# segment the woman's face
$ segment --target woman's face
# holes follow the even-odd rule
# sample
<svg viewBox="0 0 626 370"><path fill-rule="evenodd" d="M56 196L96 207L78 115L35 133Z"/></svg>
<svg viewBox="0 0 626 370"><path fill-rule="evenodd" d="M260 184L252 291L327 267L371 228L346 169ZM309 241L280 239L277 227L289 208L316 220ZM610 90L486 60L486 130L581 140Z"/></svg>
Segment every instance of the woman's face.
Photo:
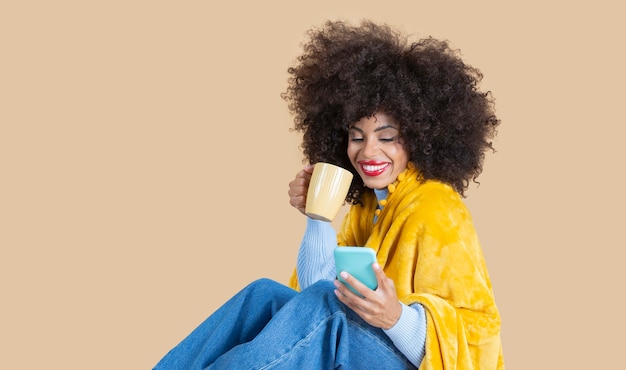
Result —
<svg viewBox="0 0 626 370"><path fill-rule="evenodd" d="M400 137L399 127L391 117L383 113L377 113L370 117L366 117L349 126L349 138L347 152L349 159L361 177L366 187L373 189L383 189L396 180L399 174L406 169L409 159L408 154L401 142Z"/></svg>

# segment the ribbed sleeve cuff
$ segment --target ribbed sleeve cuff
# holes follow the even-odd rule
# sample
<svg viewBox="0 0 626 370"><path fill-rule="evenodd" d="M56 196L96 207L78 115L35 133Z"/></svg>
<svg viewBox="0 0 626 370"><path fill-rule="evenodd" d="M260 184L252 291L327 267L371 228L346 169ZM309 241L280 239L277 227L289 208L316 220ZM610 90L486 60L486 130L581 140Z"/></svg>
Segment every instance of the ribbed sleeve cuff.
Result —
<svg viewBox="0 0 626 370"><path fill-rule="evenodd" d="M391 328L384 331L389 337L397 348L418 368L425 354L426 326L426 317L424 309L421 304L416 303L410 306L402 304L402 313L397 323Z"/></svg>

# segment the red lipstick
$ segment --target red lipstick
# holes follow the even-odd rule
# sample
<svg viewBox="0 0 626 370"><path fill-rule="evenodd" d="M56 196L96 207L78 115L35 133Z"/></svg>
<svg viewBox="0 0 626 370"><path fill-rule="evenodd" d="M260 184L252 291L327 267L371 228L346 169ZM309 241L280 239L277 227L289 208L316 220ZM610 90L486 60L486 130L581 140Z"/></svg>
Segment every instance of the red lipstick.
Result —
<svg viewBox="0 0 626 370"><path fill-rule="evenodd" d="M362 172L367 176L375 177L380 175L385 172L387 168L389 168L391 164L389 162L375 161L359 161L358 163L360 167Z"/></svg>

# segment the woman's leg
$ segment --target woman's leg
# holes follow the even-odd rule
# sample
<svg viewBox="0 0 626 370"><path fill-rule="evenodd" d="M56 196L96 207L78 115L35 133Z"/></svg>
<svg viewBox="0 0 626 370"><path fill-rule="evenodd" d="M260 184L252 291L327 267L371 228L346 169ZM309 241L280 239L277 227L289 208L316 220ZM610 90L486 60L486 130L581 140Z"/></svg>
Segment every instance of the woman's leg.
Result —
<svg viewBox="0 0 626 370"><path fill-rule="evenodd" d="M262 279L250 284L227 302L201 324L179 344L174 348L158 363L154 369L204 369L207 365L212 363L220 356L239 344L247 342L255 338L258 334L285 303L298 294L296 291L273 281Z"/></svg>
<svg viewBox="0 0 626 370"><path fill-rule="evenodd" d="M409 361L397 350L391 341L381 329L372 327L336 298L332 281L321 281L299 293L281 308L263 330L251 341L235 347L212 363L207 369L289 369L357 369L361 370L376 369L409 369L413 368Z"/></svg>

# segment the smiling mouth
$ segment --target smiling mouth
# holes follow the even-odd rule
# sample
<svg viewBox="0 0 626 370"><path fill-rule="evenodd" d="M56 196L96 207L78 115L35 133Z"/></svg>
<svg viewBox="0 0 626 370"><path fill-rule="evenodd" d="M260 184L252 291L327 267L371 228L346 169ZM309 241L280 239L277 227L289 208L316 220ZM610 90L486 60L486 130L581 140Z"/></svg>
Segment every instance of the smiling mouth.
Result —
<svg viewBox="0 0 626 370"><path fill-rule="evenodd" d="M380 162L365 161L359 162L362 172L367 176L378 176L382 174L391 164L387 162L382 163Z"/></svg>

